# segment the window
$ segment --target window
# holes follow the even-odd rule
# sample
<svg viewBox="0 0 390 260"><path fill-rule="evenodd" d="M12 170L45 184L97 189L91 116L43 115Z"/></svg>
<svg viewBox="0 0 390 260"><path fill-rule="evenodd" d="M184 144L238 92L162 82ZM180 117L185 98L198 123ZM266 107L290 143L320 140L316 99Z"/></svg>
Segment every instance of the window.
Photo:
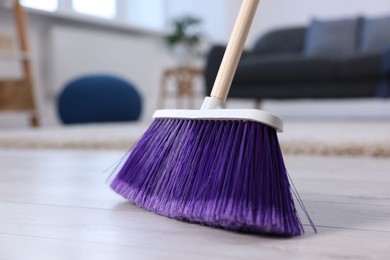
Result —
<svg viewBox="0 0 390 260"><path fill-rule="evenodd" d="M165 25L165 11L164 13L165 5L165 0L134 0L130 1L127 1L127 12L126 19L130 24L152 29L162 29Z"/></svg>
<svg viewBox="0 0 390 260"><path fill-rule="evenodd" d="M117 10L116 0L73 0L72 2L72 6L75 11L79 13L95 16L103 18L109 18L107 19L113 18L116 16Z"/></svg>
<svg viewBox="0 0 390 260"><path fill-rule="evenodd" d="M41 10L48 11L52 12L57 10L58 8L58 0L22 0L21 3L23 6Z"/></svg>
<svg viewBox="0 0 390 260"><path fill-rule="evenodd" d="M165 29L167 14L167 6L168 0L19 0L23 6L49 12L71 19L76 19L87 15L106 19L113 24L117 24L121 26L138 27L143 29L147 29L160 31Z"/></svg>

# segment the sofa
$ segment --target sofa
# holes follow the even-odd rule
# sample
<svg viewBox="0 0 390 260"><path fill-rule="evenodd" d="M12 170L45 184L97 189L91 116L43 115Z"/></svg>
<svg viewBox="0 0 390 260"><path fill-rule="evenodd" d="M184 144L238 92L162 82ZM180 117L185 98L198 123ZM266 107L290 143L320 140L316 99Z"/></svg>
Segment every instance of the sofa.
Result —
<svg viewBox="0 0 390 260"><path fill-rule="evenodd" d="M333 20L312 20L310 24L306 26L275 29L264 34L256 42L253 48L244 51L237 69L229 96L230 98L271 99L324 98L352 98L375 97L379 96L386 97L390 96L389 86L390 70L390 17L381 17L371 18L358 17ZM208 93L210 93L226 47L222 45L214 45L208 54L204 76Z"/></svg>

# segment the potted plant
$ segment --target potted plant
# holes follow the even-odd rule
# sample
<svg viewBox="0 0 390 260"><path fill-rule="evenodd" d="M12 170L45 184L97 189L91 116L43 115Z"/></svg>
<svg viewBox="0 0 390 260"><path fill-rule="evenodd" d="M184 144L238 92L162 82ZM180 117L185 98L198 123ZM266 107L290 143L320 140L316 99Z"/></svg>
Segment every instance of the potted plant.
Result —
<svg viewBox="0 0 390 260"><path fill-rule="evenodd" d="M168 45L172 50L178 64L181 65L189 65L192 61L195 56L196 50L201 40L202 36L201 30L201 25L202 21L198 18L190 16L182 16L184 17L177 18L172 21L172 30L170 34L166 37L166 41Z"/></svg>

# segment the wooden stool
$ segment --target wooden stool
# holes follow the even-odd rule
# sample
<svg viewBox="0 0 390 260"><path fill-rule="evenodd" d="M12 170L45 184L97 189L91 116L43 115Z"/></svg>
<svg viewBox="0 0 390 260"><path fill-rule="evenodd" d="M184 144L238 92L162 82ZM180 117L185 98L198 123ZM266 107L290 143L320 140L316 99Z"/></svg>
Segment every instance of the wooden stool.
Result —
<svg viewBox="0 0 390 260"><path fill-rule="evenodd" d="M192 109L194 108L194 101L195 95L194 86L195 78L203 76L203 70L198 68L190 67L178 67L176 68L166 69L163 73L161 81L161 86L159 99L158 104L158 108L163 108L166 99L168 95L167 84L169 80L173 81L175 85L175 90L174 94L177 99L177 108L183 108L182 103L183 105L183 98L185 97L189 98L189 108Z"/></svg>

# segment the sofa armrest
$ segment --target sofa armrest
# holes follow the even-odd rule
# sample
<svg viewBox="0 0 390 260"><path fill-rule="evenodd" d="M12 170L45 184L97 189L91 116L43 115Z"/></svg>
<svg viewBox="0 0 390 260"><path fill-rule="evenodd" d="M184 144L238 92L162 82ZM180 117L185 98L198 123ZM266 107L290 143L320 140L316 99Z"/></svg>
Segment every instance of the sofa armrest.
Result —
<svg viewBox="0 0 390 260"><path fill-rule="evenodd" d="M389 76L390 76L390 47L383 52L382 61L382 74Z"/></svg>
<svg viewBox="0 0 390 260"><path fill-rule="evenodd" d="M206 65L204 73L206 88L206 95L210 94L216 77L221 63L226 49L226 45L214 45L210 50L207 56L206 61ZM246 56L248 56L252 55L252 52L246 51L244 50L242 54L242 58Z"/></svg>
<svg viewBox="0 0 390 260"><path fill-rule="evenodd" d="M390 98L390 48L387 48L383 53L382 57L381 66L381 73L382 77L380 82L377 88L377 93L376 93L378 97L386 98Z"/></svg>
<svg viewBox="0 0 390 260"><path fill-rule="evenodd" d="M217 74L226 48L226 46L220 45L214 45L216 46L212 46L207 56L206 63L206 65L204 73L206 89L206 96L210 95L215 79Z"/></svg>

